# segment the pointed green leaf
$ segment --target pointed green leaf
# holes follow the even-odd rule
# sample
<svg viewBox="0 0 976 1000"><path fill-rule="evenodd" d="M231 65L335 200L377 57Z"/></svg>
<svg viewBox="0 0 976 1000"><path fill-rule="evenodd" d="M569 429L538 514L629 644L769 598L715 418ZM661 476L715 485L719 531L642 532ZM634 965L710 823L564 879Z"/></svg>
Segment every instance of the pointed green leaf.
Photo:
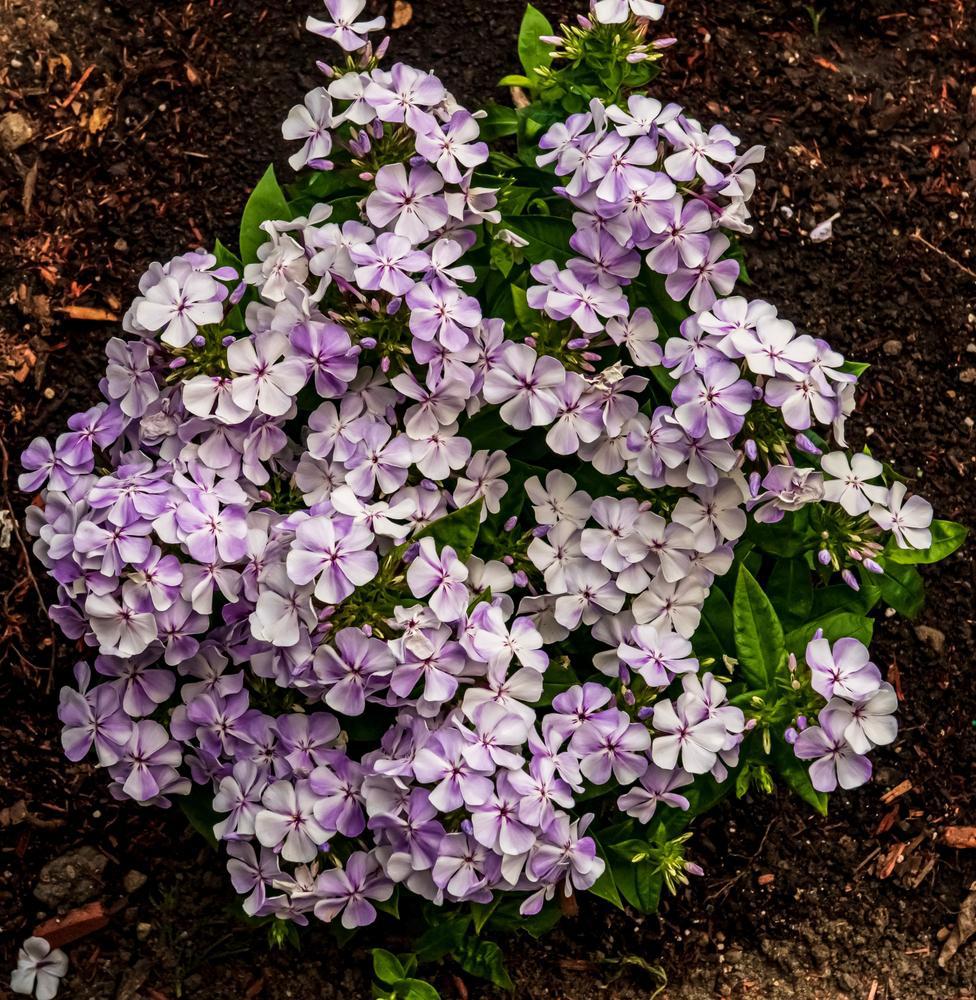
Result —
<svg viewBox="0 0 976 1000"><path fill-rule="evenodd" d="M750 686L770 691L774 689L777 670L784 657L784 636L781 624L771 603L755 578L745 566L740 566L733 603L733 618L736 649L742 675Z"/></svg>
<svg viewBox="0 0 976 1000"><path fill-rule="evenodd" d="M877 586L882 600L899 613L910 619L916 617L924 605L924 586L921 575L913 565L903 565L885 560L884 574L872 574L872 580Z"/></svg>
<svg viewBox="0 0 976 1000"><path fill-rule="evenodd" d="M805 801L816 809L819 814L826 816L828 809L828 795L814 789L809 777L809 767L798 759L789 745L781 737L774 735L772 740L771 755L775 769L791 789Z"/></svg>
<svg viewBox="0 0 976 1000"><path fill-rule="evenodd" d="M553 59L550 47L540 40L540 36L553 35L553 28L545 16L531 4L528 4L520 28L518 39L518 53L522 67L530 78L537 79L532 72L537 66L548 67Z"/></svg>
<svg viewBox="0 0 976 1000"><path fill-rule="evenodd" d="M901 549L893 537L889 543L884 554L885 562L905 565L934 563L944 559L961 547L967 537L968 529L963 525L956 522L941 520L934 520L931 525L932 543L926 550Z"/></svg>
<svg viewBox="0 0 976 1000"><path fill-rule="evenodd" d="M398 958L390 952L380 948L373 948L372 952L373 962L373 973L379 981L388 985L394 985L404 978L406 974L404 967Z"/></svg>
<svg viewBox="0 0 976 1000"><path fill-rule="evenodd" d="M515 988L505 966L502 950L496 943L470 936L463 939L451 954L463 970L470 974L486 980L499 988L511 991Z"/></svg>
<svg viewBox="0 0 976 1000"><path fill-rule="evenodd" d="M766 591L781 620L788 624L806 621L811 615L813 602L813 588L811 570L803 559L779 559L773 568L766 585Z"/></svg>
<svg viewBox="0 0 976 1000"><path fill-rule="evenodd" d="M439 549L446 545L452 546L462 561L470 557L479 533L481 522L480 517L483 503L480 499L472 503L436 520L416 534L415 538L433 537Z"/></svg>
<svg viewBox="0 0 976 1000"><path fill-rule="evenodd" d="M620 910L624 908L619 892L616 886L611 865L603 846L594 835L594 840L598 854L605 862L604 871L594 884L589 891L599 897L611 903Z"/></svg>
<svg viewBox="0 0 976 1000"><path fill-rule="evenodd" d="M869 646L873 635L874 619L852 612L838 611L812 620L792 630L785 636L784 643L787 652L791 652L802 658L807 644L818 629L822 630L826 639L831 643L845 637L852 637Z"/></svg>
<svg viewBox="0 0 976 1000"><path fill-rule="evenodd" d="M270 165L250 195L242 216L240 231L240 245L241 259L245 264L257 261L257 251L260 246L268 241L269 237L260 227L263 222L270 220L288 220L292 217L289 205L275 175L274 166Z"/></svg>

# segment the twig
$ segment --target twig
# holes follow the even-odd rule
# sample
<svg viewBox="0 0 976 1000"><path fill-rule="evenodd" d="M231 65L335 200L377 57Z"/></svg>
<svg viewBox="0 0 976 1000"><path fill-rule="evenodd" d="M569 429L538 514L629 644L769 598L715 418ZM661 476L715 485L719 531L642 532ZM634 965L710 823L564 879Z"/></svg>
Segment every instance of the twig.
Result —
<svg viewBox="0 0 976 1000"><path fill-rule="evenodd" d="M95 68L95 64L88 66L69 94L60 104L60 108L67 108L76 99L85 83Z"/></svg>
<svg viewBox="0 0 976 1000"><path fill-rule="evenodd" d="M911 238L918 242L928 249L940 256L955 267L976 281L976 272L966 266L952 257L942 249L932 244L922 236L919 230L911 234Z"/></svg>

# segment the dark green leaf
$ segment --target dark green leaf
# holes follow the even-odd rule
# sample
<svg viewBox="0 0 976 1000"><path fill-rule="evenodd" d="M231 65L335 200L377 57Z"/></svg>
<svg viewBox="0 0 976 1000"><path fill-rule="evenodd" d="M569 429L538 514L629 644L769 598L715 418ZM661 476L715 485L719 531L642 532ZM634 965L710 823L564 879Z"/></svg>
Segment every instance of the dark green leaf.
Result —
<svg viewBox="0 0 976 1000"><path fill-rule="evenodd" d="M809 767L794 756L793 749L781 737L773 733L771 749L771 755L775 769L791 789L821 814L827 816L828 800L827 795L814 789L809 777Z"/></svg>
<svg viewBox="0 0 976 1000"><path fill-rule="evenodd" d="M929 548L922 550L900 548L892 537L884 554L886 563L892 563L904 565L934 563L944 559L961 547L967 537L968 529L960 523L944 520L934 520L931 525L932 542Z"/></svg>
<svg viewBox="0 0 976 1000"><path fill-rule="evenodd" d="M825 638L831 643L845 637L852 637L869 646L873 635L873 619L854 612L836 611L820 618L812 620L792 630L786 635L784 642L787 652L791 652L802 658L807 644L812 638L817 629L822 629Z"/></svg>
<svg viewBox="0 0 976 1000"><path fill-rule="evenodd" d="M701 623L692 638L693 649L698 659L712 658L718 663L722 662L723 655L734 655L735 644L732 607L723 591L715 585L710 591L702 609Z"/></svg>
<svg viewBox="0 0 976 1000"><path fill-rule="evenodd" d="M502 951L496 943L470 936L463 939L453 952L453 956L464 971L490 982L497 987L511 991L514 986L505 966Z"/></svg>
<svg viewBox="0 0 976 1000"><path fill-rule="evenodd" d="M454 951L464 939L471 919L468 915L444 917L438 911L436 915L438 919L415 943L415 950L419 963L435 961Z"/></svg>
<svg viewBox="0 0 976 1000"><path fill-rule="evenodd" d="M772 605L753 575L745 566L741 566L738 574L733 605L733 619L736 650L742 675L750 686L770 691L774 689L777 670L784 656L784 637L782 627Z"/></svg>
<svg viewBox="0 0 976 1000"><path fill-rule="evenodd" d="M501 138L516 134L518 130L518 116L514 109L496 104L490 104L486 111L486 117L479 121L481 135L481 139L486 142L491 142Z"/></svg>
<svg viewBox="0 0 976 1000"><path fill-rule="evenodd" d="M399 1000L441 1000L439 992L430 984L419 979L409 978L400 981L395 988L394 996Z"/></svg>
<svg viewBox="0 0 976 1000"><path fill-rule="evenodd" d="M216 258L216 267L222 267L229 266L234 268L238 273L239 277L243 277L242 270L243 266L241 261L235 254L222 244L220 240L215 240L214 255Z"/></svg>
<svg viewBox="0 0 976 1000"><path fill-rule="evenodd" d="M240 231L240 249L242 262L246 264L257 260L257 249L270 239L260 227L263 222L270 220L290 220L291 210L283 192L278 183L273 165L270 165L250 195L242 216Z"/></svg>
<svg viewBox="0 0 976 1000"><path fill-rule="evenodd" d="M644 914L654 914L659 906L663 880L661 872L654 869L653 865L646 860L636 862L629 860L632 855L622 851L620 856L614 860L613 869L615 883L621 895L630 906Z"/></svg>
<svg viewBox="0 0 976 1000"><path fill-rule="evenodd" d="M462 561L470 557L480 530L480 518L483 501L480 499L470 504L434 521L415 535L416 539L430 537L434 539L439 549L446 545L451 546Z"/></svg>
<svg viewBox="0 0 976 1000"><path fill-rule="evenodd" d="M575 230L571 221L562 217L541 215L519 215L504 218L501 225L530 242L523 250L526 259L535 265L550 259L563 266L570 256L569 240Z"/></svg>
<svg viewBox="0 0 976 1000"><path fill-rule="evenodd" d="M623 904L618 890L616 886L611 865L602 845L598 839L594 836L597 852L605 863L604 871L589 891L601 898L611 903L619 909L623 909Z"/></svg>
<svg viewBox="0 0 976 1000"><path fill-rule="evenodd" d="M922 609L924 602L924 585L920 574L914 566L897 564L886 560L883 574L872 576L879 590L881 599L896 611L910 619L914 618Z"/></svg>
<svg viewBox="0 0 976 1000"><path fill-rule="evenodd" d="M766 591L781 620L787 624L806 621L812 613L813 597L813 589L811 572L806 562L801 559L794 558L780 560L776 562L767 582Z"/></svg>
<svg viewBox="0 0 976 1000"><path fill-rule="evenodd" d="M213 795L199 786L194 786L190 793L178 798L179 804L191 826L216 850L218 844L213 826L225 817L213 810Z"/></svg>

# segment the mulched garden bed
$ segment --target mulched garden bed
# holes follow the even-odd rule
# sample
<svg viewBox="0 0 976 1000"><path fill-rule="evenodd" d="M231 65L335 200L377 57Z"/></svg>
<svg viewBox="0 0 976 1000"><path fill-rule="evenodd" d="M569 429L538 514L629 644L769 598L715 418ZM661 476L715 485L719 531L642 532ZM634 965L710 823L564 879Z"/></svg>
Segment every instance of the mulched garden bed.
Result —
<svg viewBox="0 0 976 1000"><path fill-rule="evenodd" d="M734 125L746 143L766 142L756 231L744 247L755 293L853 358L871 362L853 440L879 445L947 518L969 521L976 493L976 266L973 212L976 193L976 34L965 0L924 3L843 0L818 11L782 0L722 4L674 0L664 27L678 36L656 90L701 116ZM163 5L142 0L0 0L0 265L0 447L5 504L20 518L24 502L14 485L18 453L35 434L52 432L91 401L103 351L147 263L219 238L231 244L247 192L270 159L282 160L278 123L316 80L307 75L319 46L299 29L312 1L198 0ZM519 937L506 943L518 998L648 997L668 977L665 997L856 998L866 1000L969 997L976 982L976 945L965 946L941 969L937 957L976 876L976 851L949 847L946 828L976 823L976 690L973 627L973 545L926 575L931 599L919 622L879 621L874 657L904 696L900 739L878 758L875 784L837 799L827 820L783 795L729 803L698 824L695 851L707 874L650 920L635 921L592 900L541 943ZM399 928L385 923L340 951L323 930L312 931L301 953L265 951L262 937L240 928L232 896L208 848L173 815L115 804L92 768L61 759L55 697L78 651L49 628L43 610L49 581L33 575L19 532L0 506L0 908L5 936L0 969L10 969L18 942L53 914L87 905L84 930L106 924L69 947L72 966L62 994L73 999L116 998L369 997L369 944L397 948ZM402 23L394 32L395 57L436 70L463 101L483 102L510 64L522 5L514 0L419 0L371 6ZM482 983L446 967L434 973L444 997L490 996ZM812 242L810 229L834 215L831 239ZM541 3L552 18L571 16L577 4Z"/></svg>

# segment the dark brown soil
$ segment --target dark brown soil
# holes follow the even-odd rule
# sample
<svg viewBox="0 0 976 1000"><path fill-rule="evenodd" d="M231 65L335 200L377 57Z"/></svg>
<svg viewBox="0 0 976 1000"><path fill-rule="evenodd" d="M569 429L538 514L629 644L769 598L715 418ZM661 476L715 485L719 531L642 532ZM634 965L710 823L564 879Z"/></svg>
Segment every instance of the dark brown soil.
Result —
<svg viewBox="0 0 976 1000"><path fill-rule="evenodd" d="M749 142L766 142L756 233L745 245L754 294L771 298L786 316L871 364L854 433L919 481L941 516L971 521L976 465L976 267L973 217L976 194L976 16L965 0L827 0L820 24L801 3L673 0L665 27L679 37L657 89L706 120L725 119ZM6 504L20 517L23 503L14 484L17 454L33 435L52 432L92 400L103 347L147 263L219 237L232 243L245 195L269 159L282 159L277 124L310 85L317 45L298 28L313 1L196 0L161 4L143 0L0 0L0 121L11 111L25 116L33 136L12 155L0 149L0 430ZM943 971L935 959L976 874L976 852L948 850L939 839L946 825L976 823L976 694L972 545L929 574L930 601L917 626L894 618L879 623L876 657L904 693L902 733L867 790L837 798L826 821L783 795L730 802L698 825L694 850L708 874L651 919L634 920L593 901L539 944L517 936L505 943L518 998L650 997L661 981L648 967L664 967L667 997L852 998L863 1000L970 997L976 983L976 944L965 945ZM44 864L86 844L110 859L95 896L110 912L109 926L68 947L72 965L62 995L72 999L368 998L368 946L405 947L392 923L340 950L321 930L310 934L302 952L270 952L234 919L232 896L212 853L184 831L183 817L114 804L93 771L60 758L55 690L67 679L76 651L48 628L42 606L52 589L32 569L16 531L0 559L0 918L6 938L0 970L11 967L16 946L50 912L32 894ZM482 102L512 64L521 0L415 0L411 22L394 32L395 57L436 69L462 99ZM483 984L448 967L432 970L443 997L488 997ZM831 240L811 243L809 229L836 213ZM553 18L572 15L575 4L542 3Z"/></svg>

